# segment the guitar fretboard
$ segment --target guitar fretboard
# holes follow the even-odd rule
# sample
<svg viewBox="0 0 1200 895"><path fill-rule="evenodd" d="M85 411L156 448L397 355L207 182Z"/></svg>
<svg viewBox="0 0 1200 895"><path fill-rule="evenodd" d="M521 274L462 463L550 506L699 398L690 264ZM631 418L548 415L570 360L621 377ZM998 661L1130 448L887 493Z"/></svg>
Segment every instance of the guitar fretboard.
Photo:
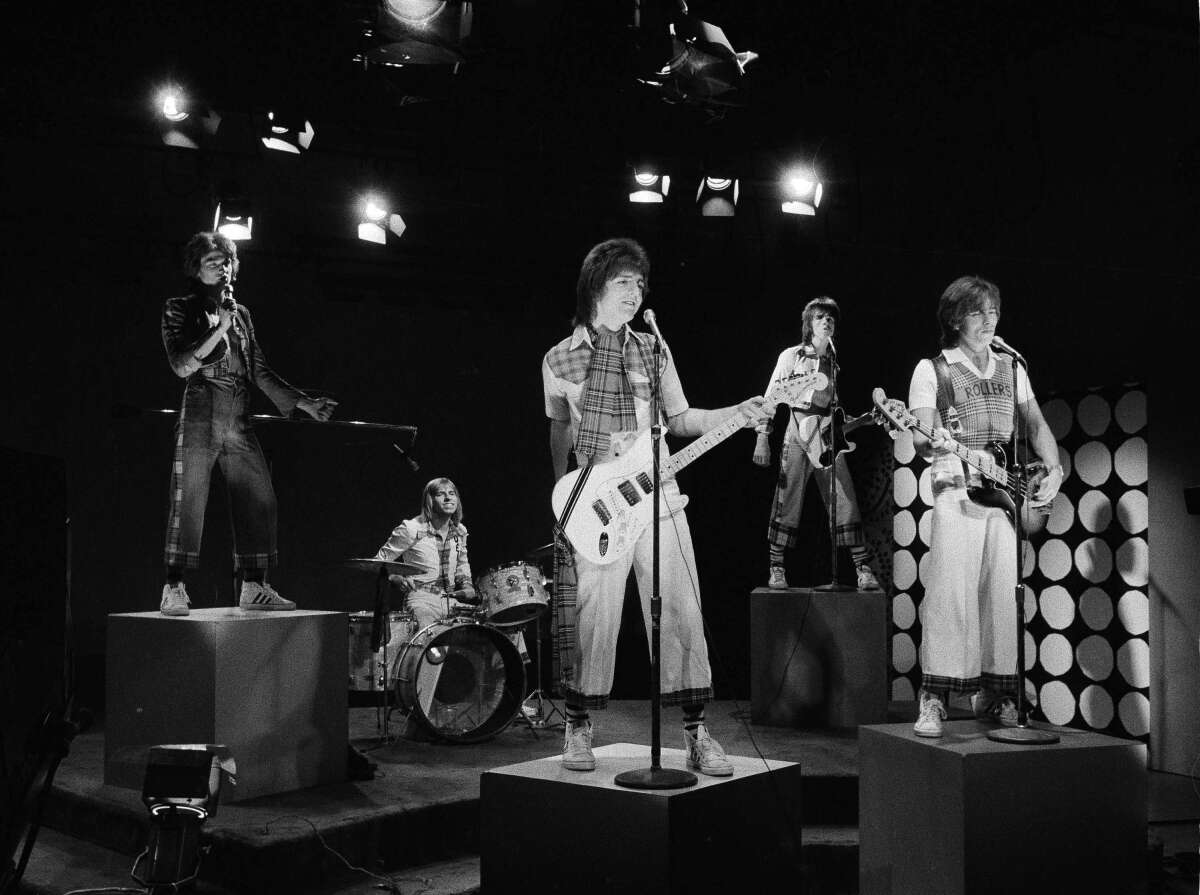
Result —
<svg viewBox="0 0 1200 895"><path fill-rule="evenodd" d="M663 476L672 476L735 433L744 426L748 418L747 413L739 412L722 423L691 442L668 459L662 469Z"/></svg>

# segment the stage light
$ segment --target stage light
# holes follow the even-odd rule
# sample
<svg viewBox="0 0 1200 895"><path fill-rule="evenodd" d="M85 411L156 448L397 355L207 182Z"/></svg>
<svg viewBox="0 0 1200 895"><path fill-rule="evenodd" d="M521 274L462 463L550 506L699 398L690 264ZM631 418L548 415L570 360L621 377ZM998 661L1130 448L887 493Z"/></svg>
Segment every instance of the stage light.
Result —
<svg viewBox="0 0 1200 895"><path fill-rule="evenodd" d="M161 89L155 98L156 119L163 144L174 147L195 150L218 131L221 118L216 112L188 98L182 89L173 84Z"/></svg>
<svg viewBox="0 0 1200 895"><path fill-rule="evenodd" d="M643 204L662 203L669 192L670 182L670 175L660 175L648 169L634 170L633 179L633 188L629 195L629 202Z"/></svg>
<svg viewBox="0 0 1200 895"><path fill-rule="evenodd" d="M315 134L312 124L304 116L291 114L284 112L268 111L262 125L262 134L261 139L264 146L274 150L296 154L309 148Z"/></svg>
<svg viewBox="0 0 1200 895"><path fill-rule="evenodd" d="M783 179L781 192L783 199L780 207L784 213L809 216L814 216L823 196L823 185L812 172L806 169L798 169L787 173Z"/></svg>
<svg viewBox="0 0 1200 895"><path fill-rule="evenodd" d="M243 241L252 239L253 231L253 224L252 207L248 200L240 197L227 197L218 202L214 216L214 222L213 226L216 231L235 241Z"/></svg>
<svg viewBox="0 0 1200 895"><path fill-rule="evenodd" d="M389 232L399 239L407 227L401 216L391 212L385 200L378 196L370 195L363 199L357 233L359 239L381 245L386 244Z"/></svg>
<svg viewBox="0 0 1200 895"><path fill-rule="evenodd" d="M739 193L739 184L737 179L721 177L706 176L702 178L698 186L696 200L700 207L702 216L711 217L729 217L734 215Z"/></svg>
<svg viewBox="0 0 1200 895"><path fill-rule="evenodd" d="M466 60L462 46L471 36L473 24L473 2L450 2L443 0L378 0L374 26L363 29L363 37L372 46L362 55L366 61L390 66L413 65L458 65Z"/></svg>

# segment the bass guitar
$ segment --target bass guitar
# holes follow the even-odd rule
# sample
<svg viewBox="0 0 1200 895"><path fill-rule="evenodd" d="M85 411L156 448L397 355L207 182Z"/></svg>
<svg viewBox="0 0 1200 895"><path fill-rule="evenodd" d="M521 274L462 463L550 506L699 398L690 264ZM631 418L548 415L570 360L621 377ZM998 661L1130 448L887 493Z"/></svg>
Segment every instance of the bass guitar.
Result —
<svg viewBox="0 0 1200 895"><path fill-rule="evenodd" d="M651 521L653 510L652 435L649 429L637 437L622 456L571 471L559 480L552 493L552 507L561 529L576 551L593 563L609 564L631 549ZM665 483L689 464L745 426L750 416L747 412L739 412L691 442L678 452L660 461L660 477ZM825 374L815 371L792 376L779 382L766 397L768 407L796 401L804 391L826 388L828 380ZM683 508L687 499L672 506L660 499L660 517L669 517Z"/></svg>
<svg viewBox="0 0 1200 895"><path fill-rule="evenodd" d="M1039 461L1021 465L1010 462L1008 448L1003 442L990 442L985 451L973 451L950 439L943 446L980 473L981 484L967 487L968 498L981 505L1001 508L1011 519L1015 519L1017 503L1022 506L1021 525L1026 534L1036 534L1043 529L1050 511L1050 506L1032 507L1030 502L1046 472L1045 466ZM872 395L873 402L886 422L896 431L914 430L929 438L934 437L931 428L920 422L902 402L887 397L883 389L875 388Z"/></svg>
<svg viewBox="0 0 1200 895"><path fill-rule="evenodd" d="M832 463L834 456L840 457L856 450L858 445L854 440L847 437L859 429L868 425L878 424L877 413L873 411L847 419L843 411L839 408L833 412L841 417L835 431L837 435L836 442L832 447L822 445L822 449L816 460L816 465L823 468L827 467ZM833 427L830 424L822 427L823 431Z"/></svg>

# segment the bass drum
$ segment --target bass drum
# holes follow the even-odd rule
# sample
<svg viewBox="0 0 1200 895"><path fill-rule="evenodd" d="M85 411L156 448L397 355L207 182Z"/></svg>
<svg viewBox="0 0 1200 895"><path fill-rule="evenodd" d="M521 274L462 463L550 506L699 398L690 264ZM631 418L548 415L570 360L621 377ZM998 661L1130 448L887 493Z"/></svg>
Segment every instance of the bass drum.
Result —
<svg viewBox="0 0 1200 895"><path fill-rule="evenodd" d="M495 627L464 619L444 619L420 631L402 649L394 666L394 684L398 705L434 736L448 741L465 743L478 742L496 735L512 721L524 696L524 668L515 646L505 634Z"/></svg>

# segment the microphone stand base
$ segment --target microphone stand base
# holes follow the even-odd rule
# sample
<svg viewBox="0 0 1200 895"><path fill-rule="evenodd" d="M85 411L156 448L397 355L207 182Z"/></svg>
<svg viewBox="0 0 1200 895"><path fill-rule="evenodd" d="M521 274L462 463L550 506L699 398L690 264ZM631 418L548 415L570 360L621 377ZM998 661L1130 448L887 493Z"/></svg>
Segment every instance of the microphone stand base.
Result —
<svg viewBox="0 0 1200 895"><path fill-rule="evenodd" d="M614 783L628 788L652 790L676 789L692 786L698 782L698 778L689 771L679 769L656 767L649 767L622 772L614 778Z"/></svg>
<svg viewBox="0 0 1200 895"><path fill-rule="evenodd" d="M837 582L832 582L827 584L812 587L810 590L822 592L854 592L857 588Z"/></svg>
<svg viewBox="0 0 1200 895"><path fill-rule="evenodd" d="M1045 745L1059 742L1060 736L1050 731L1023 726L988 731L987 739L997 742L1019 745Z"/></svg>

